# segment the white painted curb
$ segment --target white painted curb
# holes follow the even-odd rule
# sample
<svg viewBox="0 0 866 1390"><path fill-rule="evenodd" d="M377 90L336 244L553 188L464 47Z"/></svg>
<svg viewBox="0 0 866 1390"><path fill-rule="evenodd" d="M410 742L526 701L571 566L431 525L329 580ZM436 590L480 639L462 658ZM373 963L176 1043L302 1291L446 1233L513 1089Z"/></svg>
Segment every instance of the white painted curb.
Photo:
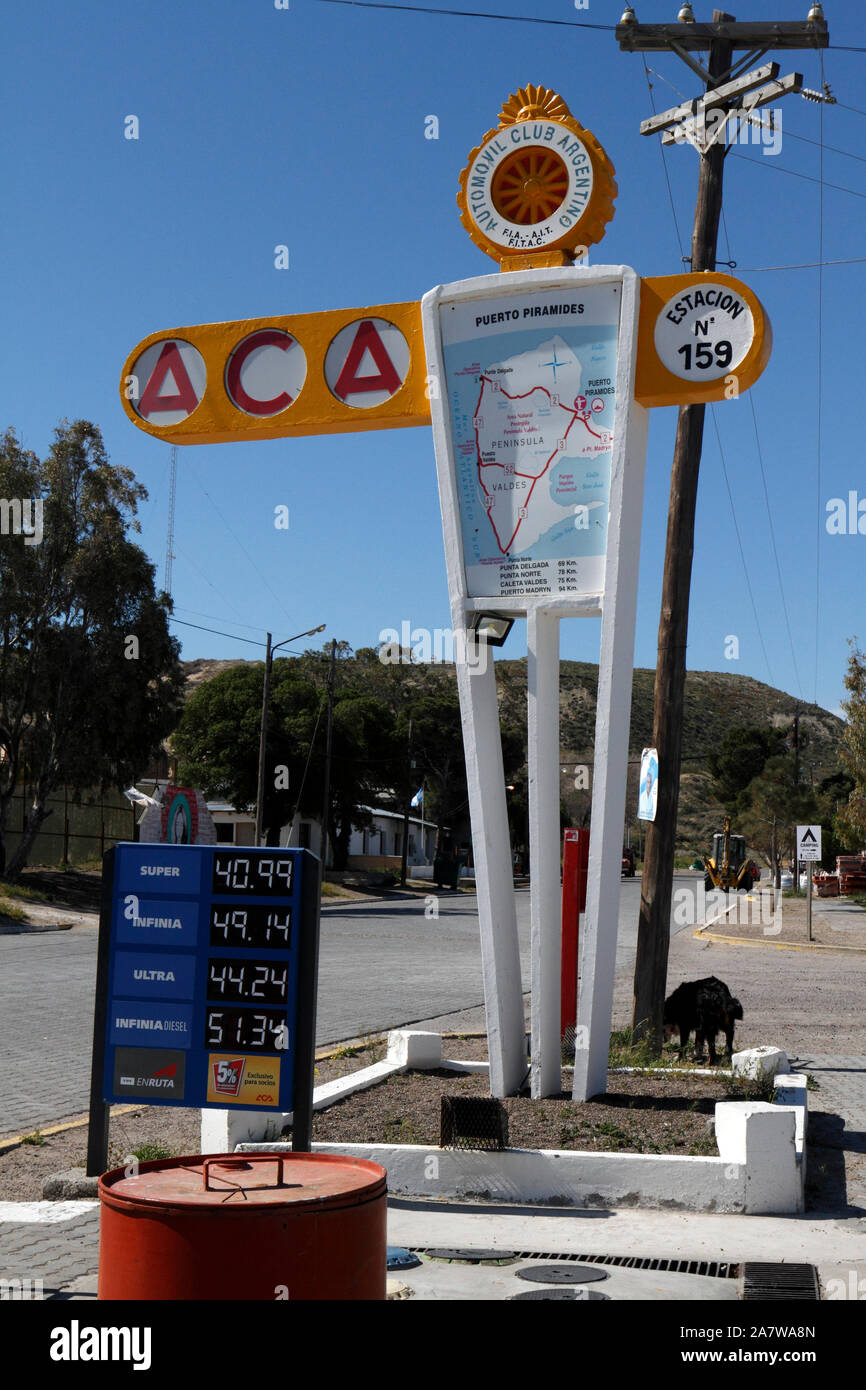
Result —
<svg viewBox="0 0 866 1390"><path fill-rule="evenodd" d="M498 1152L443 1150L435 1146L315 1143L313 1152L366 1158L386 1167L390 1193L429 1198L456 1198L593 1208L634 1207L744 1214L790 1214L804 1211L805 1147L807 1124L807 1077L777 1070L774 1081L776 1103L718 1101L714 1110L718 1157L511 1149ZM436 1061L435 1034L413 1034L408 1029L389 1034L389 1059L316 1089L314 1105L317 1110L407 1068L401 1057L422 1058L428 1067L441 1066L464 1072L486 1069L485 1063ZM240 1152L291 1151L289 1142L261 1142L239 1135L230 1146ZM758 1070L769 1069L785 1054L774 1048L757 1048L734 1056L758 1055ZM262 1112L240 1112L229 1119L243 1121L244 1128Z"/></svg>
<svg viewBox="0 0 866 1390"><path fill-rule="evenodd" d="M750 1079L757 1079L789 1072L789 1061L785 1051L771 1046L760 1046L739 1051L732 1056L731 1066L734 1073Z"/></svg>

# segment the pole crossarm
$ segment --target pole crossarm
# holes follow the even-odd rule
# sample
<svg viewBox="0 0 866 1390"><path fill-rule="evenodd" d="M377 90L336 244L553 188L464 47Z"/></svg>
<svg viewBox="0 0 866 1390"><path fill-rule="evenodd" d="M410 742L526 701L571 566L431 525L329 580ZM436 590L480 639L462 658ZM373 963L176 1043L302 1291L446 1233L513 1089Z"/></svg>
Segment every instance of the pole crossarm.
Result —
<svg viewBox="0 0 866 1390"><path fill-rule="evenodd" d="M766 85L745 93L741 100L734 101L730 106L724 119L720 120L708 139L701 140L695 135L700 126L700 120L709 108L719 112L723 104L714 102L704 104L701 99L695 103L699 109L693 114L687 114L675 128L663 129L661 143L666 146L687 140L702 152L724 135L730 124L735 126L734 139L743 121L749 122L752 112L787 94L797 93L801 90L803 79L802 74L791 73L782 78L776 78Z"/></svg>
<svg viewBox="0 0 866 1390"><path fill-rule="evenodd" d="M675 22L659 24L622 23L616 26L615 36L621 50L629 52L661 52L673 49L694 52L706 51L714 40L728 41L732 51L747 50L826 48L829 44L829 34L826 19L817 19L809 21L747 22L725 21L710 23L687 23Z"/></svg>
<svg viewBox="0 0 866 1390"><path fill-rule="evenodd" d="M726 105L729 100L777 78L779 71L779 64L772 62L743 76L709 91L704 95L653 116L641 122L640 131L641 135L649 135L678 123L709 108Z"/></svg>

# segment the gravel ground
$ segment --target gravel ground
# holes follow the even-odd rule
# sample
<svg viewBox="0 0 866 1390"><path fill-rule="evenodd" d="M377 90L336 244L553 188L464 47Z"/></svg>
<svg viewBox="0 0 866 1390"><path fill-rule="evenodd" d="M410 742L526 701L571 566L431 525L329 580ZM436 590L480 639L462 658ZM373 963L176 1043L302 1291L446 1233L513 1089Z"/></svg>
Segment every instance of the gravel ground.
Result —
<svg viewBox="0 0 866 1390"><path fill-rule="evenodd" d="M667 987L669 993L681 982L713 975L724 981L743 1006L745 1019L737 1024L735 1049L751 1045L773 1045L783 1048L791 1059L806 1059L815 1052L866 1056L866 1018L863 1001L866 996L866 955L855 952L777 950L771 944L762 948L711 941L696 935L690 926L671 938ZM630 1021L633 1007L633 981L631 968L617 973L614 998L614 1027L622 1027Z"/></svg>
<svg viewBox="0 0 866 1390"><path fill-rule="evenodd" d="M806 905L802 899L782 899L781 912L774 921L767 907L762 909L767 921L738 921L740 915L761 918L761 905L756 906L756 899L741 898L738 904L738 911L731 914L729 918L715 922L708 930L720 935L744 939L763 940L771 944L775 942L808 944ZM832 919L821 915L820 899L813 899L812 941L824 945L846 948L855 947L866 951L866 913L863 914L863 930L854 930L847 926L844 931L833 925Z"/></svg>

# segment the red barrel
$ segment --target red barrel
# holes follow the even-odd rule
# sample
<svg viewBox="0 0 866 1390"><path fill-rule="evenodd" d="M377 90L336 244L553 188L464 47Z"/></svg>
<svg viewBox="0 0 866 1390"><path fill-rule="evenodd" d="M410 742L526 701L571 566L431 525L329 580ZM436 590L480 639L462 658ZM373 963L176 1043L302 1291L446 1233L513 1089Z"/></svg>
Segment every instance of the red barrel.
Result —
<svg viewBox="0 0 866 1390"><path fill-rule="evenodd" d="M98 1185L101 1208L98 1298L109 1300L384 1300L386 1288L386 1171L370 1161L335 1155L253 1153L186 1157L142 1163L134 1177L119 1169L104 1174Z"/></svg>

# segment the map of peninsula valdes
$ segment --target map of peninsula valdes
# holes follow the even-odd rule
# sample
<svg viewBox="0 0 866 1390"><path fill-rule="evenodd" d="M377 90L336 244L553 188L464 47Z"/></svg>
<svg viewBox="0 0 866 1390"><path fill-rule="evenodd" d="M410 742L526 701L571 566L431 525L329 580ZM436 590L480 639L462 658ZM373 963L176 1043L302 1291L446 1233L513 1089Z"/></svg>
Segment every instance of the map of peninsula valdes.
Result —
<svg viewBox="0 0 866 1390"><path fill-rule="evenodd" d="M619 285L579 285L572 286L445 304L440 309L448 411L450 416L468 591L471 597L576 596L602 593L607 536L620 296Z"/></svg>

